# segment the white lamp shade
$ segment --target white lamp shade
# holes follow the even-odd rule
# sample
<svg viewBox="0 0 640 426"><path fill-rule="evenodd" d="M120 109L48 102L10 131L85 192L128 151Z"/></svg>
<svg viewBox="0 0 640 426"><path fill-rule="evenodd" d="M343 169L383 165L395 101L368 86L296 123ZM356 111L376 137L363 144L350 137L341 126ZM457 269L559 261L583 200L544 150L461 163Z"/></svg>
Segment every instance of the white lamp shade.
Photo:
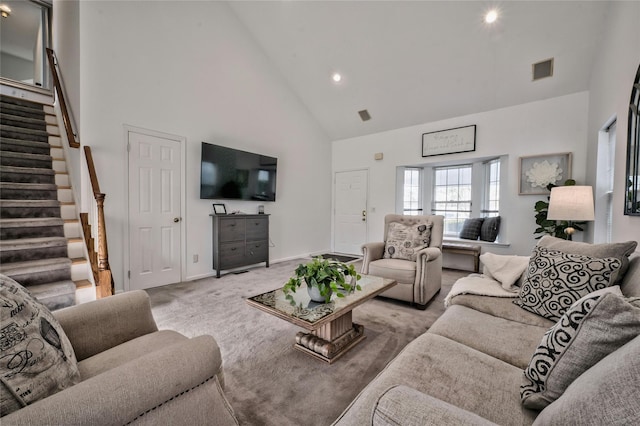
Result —
<svg viewBox="0 0 640 426"><path fill-rule="evenodd" d="M592 186L560 186L552 188L550 198L547 219L552 220L581 221L594 221L594 207Z"/></svg>

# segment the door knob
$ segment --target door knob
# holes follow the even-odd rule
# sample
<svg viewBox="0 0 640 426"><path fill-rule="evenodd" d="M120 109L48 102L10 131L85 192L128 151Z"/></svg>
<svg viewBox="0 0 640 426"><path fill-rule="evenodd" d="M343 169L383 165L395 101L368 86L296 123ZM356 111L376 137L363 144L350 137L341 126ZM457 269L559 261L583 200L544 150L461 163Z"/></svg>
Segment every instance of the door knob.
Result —
<svg viewBox="0 0 640 426"><path fill-rule="evenodd" d="M182 219L178 217L175 217L173 220L174 223L176 223L180 221Z"/></svg>

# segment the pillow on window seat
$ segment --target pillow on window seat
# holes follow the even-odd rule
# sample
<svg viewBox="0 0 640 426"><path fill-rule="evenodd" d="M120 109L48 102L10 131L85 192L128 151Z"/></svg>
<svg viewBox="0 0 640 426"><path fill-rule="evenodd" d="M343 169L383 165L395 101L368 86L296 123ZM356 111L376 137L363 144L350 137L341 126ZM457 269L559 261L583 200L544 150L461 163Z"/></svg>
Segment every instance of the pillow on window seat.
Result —
<svg viewBox="0 0 640 426"><path fill-rule="evenodd" d="M78 383L80 379L76 358L71 344L59 323L45 306L32 297L24 287L4 275L0 275L0 328L2 332L0 338L0 411L3 416Z"/></svg>
<svg viewBox="0 0 640 426"><path fill-rule="evenodd" d="M489 217L485 218L482 224L480 231L480 240L494 243L499 233L501 219L499 215L495 217Z"/></svg>
<svg viewBox="0 0 640 426"><path fill-rule="evenodd" d="M462 230L460 231L459 238L473 240L477 240L480 235L481 229L483 225L485 218L469 218L465 219Z"/></svg>

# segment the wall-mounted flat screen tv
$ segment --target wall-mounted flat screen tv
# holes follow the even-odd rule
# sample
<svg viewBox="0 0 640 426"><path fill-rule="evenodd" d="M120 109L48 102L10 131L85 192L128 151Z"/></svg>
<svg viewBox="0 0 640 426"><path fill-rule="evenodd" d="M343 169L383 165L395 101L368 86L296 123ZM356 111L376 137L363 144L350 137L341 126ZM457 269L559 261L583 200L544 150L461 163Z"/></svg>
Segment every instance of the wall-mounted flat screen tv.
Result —
<svg viewBox="0 0 640 426"><path fill-rule="evenodd" d="M217 145L202 142L201 155L201 176L200 199L228 199L266 201L275 201L276 191L277 158L257 154Z"/></svg>

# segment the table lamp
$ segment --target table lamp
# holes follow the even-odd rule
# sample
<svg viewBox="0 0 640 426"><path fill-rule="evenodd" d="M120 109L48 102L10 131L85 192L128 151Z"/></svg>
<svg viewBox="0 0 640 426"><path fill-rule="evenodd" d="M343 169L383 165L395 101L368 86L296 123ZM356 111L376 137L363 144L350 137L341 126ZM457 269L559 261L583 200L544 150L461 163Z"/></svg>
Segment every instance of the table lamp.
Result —
<svg viewBox="0 0 640 426"><path fill-rule="evenodd" d="M594 221L594 207L592 186L558 186L551 189L549 205L547 217L548 220L563 220L568 221L569 225L564 231L568 240L572 240L572 234L576 232L572 226L572 222L585 221Z"/></svg>

